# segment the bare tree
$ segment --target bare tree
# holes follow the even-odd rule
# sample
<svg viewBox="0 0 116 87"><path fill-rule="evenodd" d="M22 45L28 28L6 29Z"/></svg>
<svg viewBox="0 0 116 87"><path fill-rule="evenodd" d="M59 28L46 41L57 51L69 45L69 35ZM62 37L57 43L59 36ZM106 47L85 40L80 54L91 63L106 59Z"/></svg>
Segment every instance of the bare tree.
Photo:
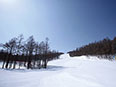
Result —
<svg viewBox="0 0 116 87"><path fill-rule="evenodd" d="M45 46L45 54L46 56L45 56L43 61L44 63L43 67L46 68L47 67L48 59L49 56L47 56L48 54L50 46L49 48L49 41L48 43L49 39L47 38L46 37Z"/></svg>
<svg viewBox="0 0 116 87"><path fill-rule="evenodd" d="M33 52L35 47L35 41L33 37L34 36L30 36L27 41L26 47L28 51L29 54L28 61L27 69L31 68L31 64Z"/></svg>
<svg viewBox="0 0 116 87"><path fill-rule="evenodd" d="M18 36L16 43L15 55L18 55L14 57L14 62L13 69L15 69L17 57L19 54L20 56L23 48L22 42L24 38L22 34ZM19 61L19 69L21 65L21 61Z"/></svg>
<svg viewBox="0 0 116 87"><path fill-rule="evenodd" d="M10 53L10 54L6 60L6 66L4 67L8 68L8 65L10 61L10 65L9 68L11 68L12 67L13 59L11 59L11 56L14 52L16 45L16 40L18 39L14 38L12 39L7 43L3 46L6 47L8 52Z"/></svg>
<svg viewBox="0 0 116 87"><path fill-rule="evenodd" d="M3 51L0 51L0 58L1 62L3 59L3 63L2 68L11 68L15 69L16 67L17 62L19 65L19 69L23 63L24 67L27 67L27 69L38 67L39 69L42 68L46 68L47 66L47 62L51 60L57 58L55 57L59 56L59 53L55 53L51 51L50 52L49 41L48 43L49 39L47 37L46 40L41 42L40 43L40 44L34 40L33 36L31 36L25 41L23 41L24 37L23 39L23 35L19 35L17 38L13 38L8 42L4 44L0 44L0 47L4 48L3 49Z"/></svg>

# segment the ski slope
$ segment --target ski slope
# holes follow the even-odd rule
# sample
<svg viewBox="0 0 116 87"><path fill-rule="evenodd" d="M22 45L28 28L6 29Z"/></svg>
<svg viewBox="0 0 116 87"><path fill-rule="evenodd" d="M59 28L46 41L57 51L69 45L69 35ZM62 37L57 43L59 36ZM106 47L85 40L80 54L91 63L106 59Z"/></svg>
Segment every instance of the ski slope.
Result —
<svg viewBox="0 0 116 87"><path fill-rule="evenodd" d="M6 70L0 69L0 87L116 87L116 61L100 60L96 57L90 57L89 60L86 56L76 57L69 57L69 55L68 54L64 54L62 55L61 55L59 60L55 60L48 63L48 67L47 69L43 69L37 70L39 69L29 70L25 69L19 70Z"/></svg>

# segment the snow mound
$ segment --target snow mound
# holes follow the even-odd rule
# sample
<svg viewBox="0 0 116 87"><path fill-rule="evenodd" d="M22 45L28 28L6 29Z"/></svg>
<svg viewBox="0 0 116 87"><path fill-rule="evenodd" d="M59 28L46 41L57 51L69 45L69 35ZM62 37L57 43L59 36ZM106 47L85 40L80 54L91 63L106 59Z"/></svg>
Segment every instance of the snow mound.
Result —
<svg viewBox="0 0 116 87"><path fill-rule="evenodd" d="M72 58L68 55L70 54L64 54L59 57L61 58Z"/></svg>

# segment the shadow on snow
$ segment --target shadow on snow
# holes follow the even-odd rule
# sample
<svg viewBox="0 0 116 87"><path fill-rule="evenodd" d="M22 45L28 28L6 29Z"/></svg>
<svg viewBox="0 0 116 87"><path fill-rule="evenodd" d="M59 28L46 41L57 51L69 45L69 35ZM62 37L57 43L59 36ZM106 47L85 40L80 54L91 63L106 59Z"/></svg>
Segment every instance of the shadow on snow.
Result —
<svg viewBox="0 0 116 87"><path fill-rule="evenodd" d="M23 69L17 69L19 68L15 69L4 69L0 68L0 70L3 70L17 72L23 72L21 73L25 72L29 72L42 71L57 71L67 68L62 66L49 65L48 65L46 69L42 68L40 69L36 68L32 69L25 69L27 68Z"/></svg>

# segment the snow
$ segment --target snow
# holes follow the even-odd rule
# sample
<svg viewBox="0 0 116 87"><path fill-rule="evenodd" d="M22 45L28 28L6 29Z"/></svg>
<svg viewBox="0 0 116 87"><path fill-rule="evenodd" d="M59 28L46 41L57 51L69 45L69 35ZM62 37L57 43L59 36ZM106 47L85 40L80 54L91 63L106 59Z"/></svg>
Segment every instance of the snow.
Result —
<svg viewBox="0 0 116 87"><path fill-rule="evenodd" d="M30 70L24 69L18 70L10 70L0 69L0 87L116 87L116 66L116 61L102 60L100 60L96 57L89 57L89 58L85 56L75 57L71 57L67 54L62 54L64 55L61 55L59 60L55 60L48 63L48 68L46 69L38 69Z"/></svg>

